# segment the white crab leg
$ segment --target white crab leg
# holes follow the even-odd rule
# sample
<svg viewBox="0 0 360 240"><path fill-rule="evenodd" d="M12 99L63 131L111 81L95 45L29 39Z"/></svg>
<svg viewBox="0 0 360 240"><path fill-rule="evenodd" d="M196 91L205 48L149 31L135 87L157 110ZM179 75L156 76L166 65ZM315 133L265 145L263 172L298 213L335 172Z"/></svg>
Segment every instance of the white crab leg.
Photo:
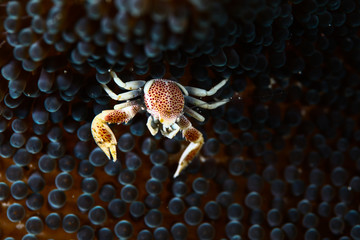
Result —
<svg viewBox="0 0 360 240"><path fill-rule="evenodd" d="M138 89L144 86L146 82L147 81L139 80L127 82L124 82L118 77L114 71L110 70L110 73L113 78L115 83L120 87L124 89L129 90Z"/></svg>
<svg viewBox="0 0 360 240"><path fill-rule="evenodd" d="M185 96L185 99L187 103L190 103L196 106L206 109L214 109L229 102L229 99L225 99L212 103L208 103L204 101L200 100L190 96Z"/></svg>
<svg viewBox="0 0 360 240"><path fill-rule="evenodd" d="M127 122L135 116L137 112L141 109L141 105L135 104L119 110L104 110L93 119L91 127L92 134L94 139L96 143L109 159L113 158L113 162L117 160L116 148L117 142L115 136L107 124L118 123L116 124Z"/></svg>
<svg viewBox="0 0 360 240"><path fill-rule="evenodd" d="M147 124L146 124L150 132L153 136L156 135L159 129L158 127L154 127L156 126L154 122L153 123L153 119L152 116L149 116L147 120Z"/></svg>
<svg viewBox="0 0 360 240"><path fill-rule="evenodd" d="M204 140L202 135L201 132L194 128L191 123L185 116L181 116L178 122L178 124L181 130L182 130L183 136L186 140L190 142L190 143L182 154L180 158L178 166L176 171L174 175L174 178L178 176L181 172L184 169L188 166L196 155L197 155L201 148L204 143Z"/></svg>
<svg viewBox="0 0 360 240"><path fill-rule="evenodd" d="M202 115L190 108L186 106L184 108L184 112L190 116L196 119L201 122L203 122L205 119Z"/></svg>
<svg viewBox="0 0 360 240"><path fill-rule="evenodd" d="M147 91L148 93L151 86L155 81L154 79L147 81L145 85L144 86L143 90L146 95Z"/></svg>
<svg viewBox="0 0 360 240"><path fill-rule="evenodd" d="M115 94L107 85L103 84L101 84L104 89L109 96L113 99L119 101L127 100L132 99L141 95L142 94L142 90L141 89L135 90L130 91L119 94Z"/></svg>
<svg viewBox="0 0 360 240"><path fill-rule="evenodd" d="M190 95L193 95L199 97L211 96L215 94L218 90L224 86L228 80L229 79L224 79L219 83L209 90L207 90L199 88L188 86L185 87Z"/></svg>
<svg viewBox="0 0 360 240"><path fill-rule="evenodd" d="M117 103L114 107L115 110L119 110L129 106L131 106L135 104L137 104L141 105L141 100L132 100L134 101L129 101L122 103L118 104Z"/></svg>
<svg viewBox="0 0 360 240"><path fill-rule="evenodd" d="M175 82L178 87L182 90L185 96L188 96L189 94L187 89L182 85L176 82Z"/></svg>

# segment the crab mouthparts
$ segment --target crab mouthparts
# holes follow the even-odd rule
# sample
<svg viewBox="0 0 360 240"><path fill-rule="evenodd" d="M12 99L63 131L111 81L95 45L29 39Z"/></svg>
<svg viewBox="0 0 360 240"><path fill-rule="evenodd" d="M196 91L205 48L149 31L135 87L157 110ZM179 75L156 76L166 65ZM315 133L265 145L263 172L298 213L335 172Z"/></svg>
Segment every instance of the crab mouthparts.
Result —
<svg viewBox="0 0 360 240"><path fill-rule="evenodd" d="M164 132L168 132L168 133L172 131L173 130L171 126L168 126L162 125L162 128Z"/></svg>

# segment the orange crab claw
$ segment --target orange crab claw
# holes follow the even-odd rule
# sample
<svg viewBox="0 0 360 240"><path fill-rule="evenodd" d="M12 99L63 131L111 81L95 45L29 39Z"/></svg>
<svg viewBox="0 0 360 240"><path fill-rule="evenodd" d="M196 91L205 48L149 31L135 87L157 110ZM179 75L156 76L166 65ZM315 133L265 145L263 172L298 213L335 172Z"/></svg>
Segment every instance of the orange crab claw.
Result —
<svg viewBox="0 0 360 240"><path fill-rule="evenodd" d="M127 122L135 116L137 112L141 109L141 106L134 104L127 107L121 109L115 110L104 110L93 119L91 127L92 134L94 139L96 143L109 159L116 161L117 159L116 149L117 143L115 136L110 128L107 124L117 123L118 124L122 123Z"/></svg>
<svg viewBox="0 0 360 240"><path fill-rule="evenodd" d="M107 115L114 110L107 110L99 114L93 119L91 127L92 134L95 142L106 155L109 159L113 158L113 162L117 160L116 149L117 141L115 137L115 136L105 120Z"/></svg>
<svg viewBox="0 0 360 240"><path fill-rule="evenodd" d="M188 166L198 153L201 149L203 144L204 144L204 140L202 135L200 131L199 131L193 127L192 126L190 121L184 116L181 116L179 122L178 121L179 126L182 130L183 136L186 140L190 142L190 143L185 150L181 156L179 162L177 169L174 175L174 179L175 178Z"/></svg>

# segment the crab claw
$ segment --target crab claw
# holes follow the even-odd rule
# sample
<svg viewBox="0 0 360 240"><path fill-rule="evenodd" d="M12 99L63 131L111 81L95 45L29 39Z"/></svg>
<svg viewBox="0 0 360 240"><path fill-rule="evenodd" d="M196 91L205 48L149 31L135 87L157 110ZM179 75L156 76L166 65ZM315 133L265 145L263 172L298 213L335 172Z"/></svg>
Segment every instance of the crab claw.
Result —
<svg viewBox="0 0 360 240"><path fill-rule="evenodd" d="M93 119L91 127L92 134L94 139L96 143L109 159L113 158L113 162L117 160L116 149L117 141L115 137L115 136L105 120L109 113L113 112L113 110L106 110L99 114Z"/></svg>
<svg viewBox="0 0 360 240"><path fill-rule="evenodd" d="M187 141L190 141L190 143L185 150L181 156L179 162L177 169L174 175L174 179L175 178L188 166L198 153L201 149L203 144L204 144L204 140L202 135L201 132L194 128L186 117L182 116L179 121L179 125L182 130L183 136Z"/></svg>
<svg viewBox="0 0 360 240"><path fill-rule="evenodd" d="M141 110L141 106L135 102L131 102L128 106L121 109L111 110L104 110L93 119L91 127L92 134L94 139L96 143L109 159L113 159L115 162L117 159L116 149L117 143L115 136L107 124L115 124L126 123L135 116L137 112Z"/></svg>

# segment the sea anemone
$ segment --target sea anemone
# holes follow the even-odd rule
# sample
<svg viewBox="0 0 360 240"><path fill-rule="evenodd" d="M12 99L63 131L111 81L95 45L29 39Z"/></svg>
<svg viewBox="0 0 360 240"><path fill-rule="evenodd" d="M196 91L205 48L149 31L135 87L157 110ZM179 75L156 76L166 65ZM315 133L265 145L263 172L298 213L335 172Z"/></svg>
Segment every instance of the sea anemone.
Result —
<svg viewBox="0 0 360 240"><path fill-rule="evenodd" d="M360 239L359 193L360 189L360 135L359 124L360 102L360 38L360 3L352 0L303 0L281 1L190 0L184 1L165 0L63 1L38 0L22 1L13 0L0 3L1 20L0 53L0 167L0 194L1 210L0 237L4 239L115 239L240 239ZM192 119L192 124L204 134L205 143L199 155L179 177L172 178L185 142L180 134L169 140L159 134L153 137L148 133L144 114L137 116L125 125L111 126L118 140L118 161L110 161L96 145L91 135L90 124L95 115L106 109L112 109L115 103L105 93L100 84L109 84L114 90L109 70L116 72L123 81L165 78L187 85L209 89L226 77L230 81L215 95L216 99L231 98L230 102L214 110L193 109L206 117L203 123Z"/></svg>

